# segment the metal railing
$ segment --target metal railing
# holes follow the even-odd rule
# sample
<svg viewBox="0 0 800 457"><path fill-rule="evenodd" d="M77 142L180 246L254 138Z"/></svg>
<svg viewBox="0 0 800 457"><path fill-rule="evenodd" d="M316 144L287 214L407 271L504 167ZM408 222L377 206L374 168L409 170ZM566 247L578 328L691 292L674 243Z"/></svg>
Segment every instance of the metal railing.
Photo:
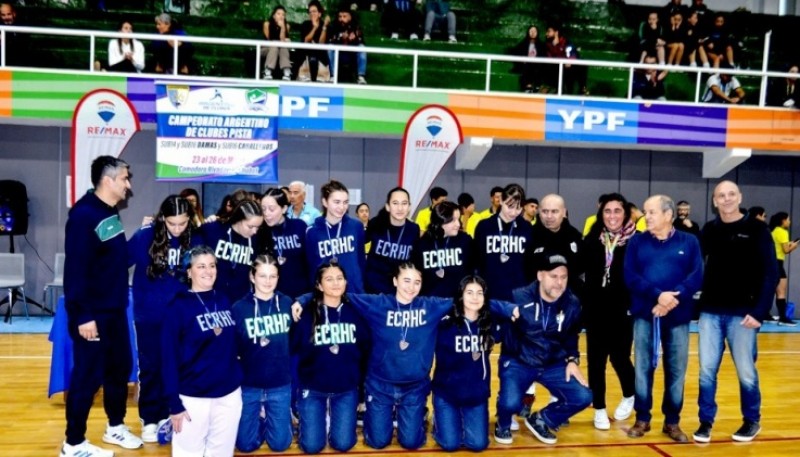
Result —
<svg viewBox="0 0 800 457"><path fill-rule="evenodd" d="M418 88L420 69L420 58L453 59L468 61L481 61L485 63L485 77L484 92L492 92L493 63L500 62L558 66L557 95L562 96L562 91L565 66L580 66L628 70L627 100L632 98L631 88L635 71L651 69L680 73L693 73L695 78L694 102L700 103L703 74L719 73L715 68L639 64L626 62L578 59L538 58L493 54L389 48L365 46L326 45L292 42L207 37L115 32L71 29L15 26L0 26L0 68L6 68L6 35L12 33L58 36L83 37L89 38L89 48L87 52L87 71L93 72L97 54L97 39L130 38L141 40L158 41L176 40L185 43L220 45L248 48L255 48L253 79L259 80L261 76L261 47L273 47L294 49L332 51L334 71L331 75L333 82L337 81L336 73L340 68L339 64L341 53L363 52L368 54L400 56L409 56L412 60L412 88ZM768 71L768 59L772 31L765 33L762 66L760 70L725 69L724 73L734 75L760 78L760 93L758 106L765 106L768 78L797 78L798 74ZM173 62L171 78L196 80L203 75L182 75L178 73L178 47L173 45Z"/></svg>

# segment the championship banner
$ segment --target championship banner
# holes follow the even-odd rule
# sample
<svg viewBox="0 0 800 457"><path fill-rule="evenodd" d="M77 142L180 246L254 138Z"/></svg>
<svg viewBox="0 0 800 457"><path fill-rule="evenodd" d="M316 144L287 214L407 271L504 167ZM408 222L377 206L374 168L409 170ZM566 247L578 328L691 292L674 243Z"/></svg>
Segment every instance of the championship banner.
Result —
<svg viewBox="0 0 800 457"><path fill-rule="evenodd" d="M436 177L463 140L462 130L458 120L451 110L441 105L426 105L415 112L410 118L406 126L403 138L403 146L401 158L399 185L407 190L411 196L411 205L410 214L412 214L426 196L426 192Z"/></svg>
<svg viewBox="0 0 800 457"><path fill-rule="evenodd" d="M240 183L278 183L278 127L279 101L278 88L228 87L157 83L156 88L157 134L156 159L156 180Z"/></svg>
<svg viewBox="0 0 800 457"><path fill-rule="evenodd" d="M119 157L134 134L140 130L139 118L134 107L126 97L118 92L108 89L98 89L85 94L78 103L73 114L71 157L71 183L68 201L71 205L84 194L93 187L91 180L91 164L98 156L105 155Z"/></svg>

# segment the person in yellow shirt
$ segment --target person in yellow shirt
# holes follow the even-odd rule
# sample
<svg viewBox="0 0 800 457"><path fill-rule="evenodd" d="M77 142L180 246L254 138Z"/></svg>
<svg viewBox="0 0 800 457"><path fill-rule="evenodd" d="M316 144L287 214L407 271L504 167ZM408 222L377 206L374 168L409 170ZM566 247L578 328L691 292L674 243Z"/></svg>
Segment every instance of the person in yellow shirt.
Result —
<svg viewBox="0 0 800 457"><path fill-rule="evenodd" d="M630 209L631 220L635 221L636 225L636 230L639 232L647 232L647 227L643 212L632 202L628 201L628 205Z"/></svg>
<svg viewBox="0 0 800 457"><path fill-rule="evenodd" d="M490 197L491 206L485 210L473 215L468 221L468 224L466 230L469 235L474 238L475 230L478 224L482 220L487 219L496 213L500 207L501 203L503 188L498 186L491 188Z"/></svg>
<svg viewBox="0 0 800 457"><path fill-rule="evenodd" d="M539 203L538 199L534 198L529 198L524 201L523 206L523 210L522 215L525 220L531 223L531 225L535 225L537 221Z"/></svg>
<svg viewBox="0 0 800 457"><path fill-rule="evenodd" d="M421 233L425 232L430 222L431 211L433 207L442 202L447 200L448 194L446 190L440 187L433 187L429 192L429 196L431 203L429 207L424 208L419 211L415 220L416 224L419 225Z"/></svg>
<svg viewBox="0 0 800 457"><path fill-rule="evenodd" d="M786 315L787 303L787 295L788 281L784 263L786 256L797 248L800 241L796 240L792 241L790 239L789 229L791 222L789 215L785 212L776 212L770 219L769 225L775 245L777 259L780 279L776 288L776 304L779 314L778 325L795 326L796 324L790 317Z"/></svg>

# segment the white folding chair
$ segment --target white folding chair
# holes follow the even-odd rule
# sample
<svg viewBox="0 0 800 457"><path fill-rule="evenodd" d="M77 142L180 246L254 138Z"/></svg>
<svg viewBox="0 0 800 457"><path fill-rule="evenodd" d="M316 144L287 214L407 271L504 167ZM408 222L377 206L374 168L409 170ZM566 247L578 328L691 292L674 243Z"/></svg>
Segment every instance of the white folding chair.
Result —
<svg viewBox="0 0 800 457"><path fill-rule="evenodd" d="M28 306L24 292L25 278L25 259L24 254L10 253L0 253L0 289L7 289L9 296L0 302L0 307L5 303L9 304L5 319L6 322L10 322L12 313L13 306L19 297L21 298L25 307L25 316L29 319Z"/></svg>
<svg viewBox="0 0 800 457"><path fill-rule="evenodd" d="M44 303L47 309L51 312L55 311L55 302L56 304L60 292L63 288L64 267L65 257L65 253L55 253L54 274L53 281L46 284L44 288Z"/></svg>

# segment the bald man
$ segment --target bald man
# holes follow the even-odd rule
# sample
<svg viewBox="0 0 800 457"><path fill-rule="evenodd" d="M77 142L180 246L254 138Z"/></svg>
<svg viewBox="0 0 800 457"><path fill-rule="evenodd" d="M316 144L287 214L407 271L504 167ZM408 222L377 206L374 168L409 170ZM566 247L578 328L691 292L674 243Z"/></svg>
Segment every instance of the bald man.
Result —
<svg viewBox="0 0 800 457"><path fill-rule="evenodd" d="M541 266L544 252L556 253L565 257L570 266L568 273L570 289L579 299L582 295L584 284L583 276L585 269L584 254L585 250L581 232L571 225L567 218L567 210L564 199L559 194L548 194L539 201L538 220L533 226L532 241L527 251L531 257L529 261L537 268ZM535 389L532 385L523 398L523 409L519 412L522 417L528 416L535 397Z"/></svg>
<svg viewBox="0 0 800 457"><path fill-rule="evenodd" d="M541 199L538 212L538 223L533 226L533 245L529 252L533 253L534 261L539 262L542 252L547 251L555 252L566 257L570 265L569 275L570 289L580 297L583 287L583 281L581 277L585 270L583 258L584 252L582 236L581 232L571 225L566 217L567 211L564 199L559 195L550 193Z"/></svg>
<svg viewBox="0 0 800 457"><path fill-rule="evenodd" d="M726 342L737 371L743 424L732 436L733 441L751 442L761 430L760 421L761 396L756 361L758 331L763 321L768 318L778 277L778 270L774 245L767 226L757 219L749 217L741 210L742 195L737 185L730 181L722 181L714 189L712 200L719 216L704 226L701 236L706 262L700 307L699 331L700 387L698 400L700 426L693 435L694 441L704 443L711 441L711 432L717 409L715 398L718 372Z"/></svg>

